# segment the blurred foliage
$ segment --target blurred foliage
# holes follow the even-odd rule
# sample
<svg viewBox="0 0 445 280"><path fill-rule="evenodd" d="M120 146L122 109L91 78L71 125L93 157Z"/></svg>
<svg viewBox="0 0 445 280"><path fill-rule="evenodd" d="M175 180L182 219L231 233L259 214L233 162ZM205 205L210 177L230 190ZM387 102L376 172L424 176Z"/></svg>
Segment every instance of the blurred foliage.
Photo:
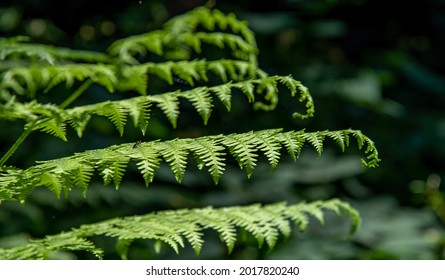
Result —
<svg viewBox="0 0 445 280"><path fill-rule="evenodd" d="M290 101L283 95L275 114L258 114L250 109L240 100L235 99L231 113L216 120L218 108L214 114L215 118L205 127L199 124L198 117L192 113L179 121L177 131L172 132L162 118L151 120L148 138L167 138L236 132L277 127L296 129L306 127L310 130L354 128L360 129L375 141L383 160L378 169L364 172L352 155L338 156L334 150L319 157L303 153L297 165L282 164L272 172L266 167L260 166L249 182L236 166L229 167L219 186L209 190L211 179L198 172L187 172L180 187L169 170L161 167L156 182L147 191L139 178L128 175L126 183L119 191L98 185L90 190L85 201L76 193L60 201L44 190L36 190L24 207L13 202L0 205L0 246L10 246L25 242L28 235L39 237L82 224L120 215L131 215L155 210L213 205L217 206L286 200L290 202L337 197L347 200L362 213L363 228L352 240L337 239L335 230L326 232L315 224L304 234L296 233L270 254L257 248L248 238L228 257L222 244L210 234L199 258L274 259L445 259L444 223L445 219L444 187L441 180L445 175L445 117L443 110L445 103L445 57L442 53L445 46L445 0L397 1L398 5L389 5L385 0L282 0L261 4L252 0L239 1L211 1L207 2L226 13L232 12L249 23L255 33L260 51L259 65L271 74L291 74L311 89L316 105L316 117L305 121L290 119ZM101 51L114 39L155 29L168 18L206 3L202 1L98 1L93 8L88 1L4 0L0 8L0 31L2 36L27 35L40 42ZM12 159L18 166L28 166L35 161L64 156L85 149L103 147L125 141L136 141L141 135L129 126L124 139L120 139L110 123L95 118L89 133L81 140L73 138L68 146L42 134L35 134L32 143L25 143ZM130 252L131 258L196 258L191 247L179 256L172 251L163 251L159 257L135 244ZM10 146L21 132L21 124L12 128L9 123L0 123L3 132L8 124L8 133L0 133L1 146ZM340 231L346 227L334 216L327 223ZM54 257L90 258L93 256L54 256ZM94 98L105 98L98 88Z"/></svg>

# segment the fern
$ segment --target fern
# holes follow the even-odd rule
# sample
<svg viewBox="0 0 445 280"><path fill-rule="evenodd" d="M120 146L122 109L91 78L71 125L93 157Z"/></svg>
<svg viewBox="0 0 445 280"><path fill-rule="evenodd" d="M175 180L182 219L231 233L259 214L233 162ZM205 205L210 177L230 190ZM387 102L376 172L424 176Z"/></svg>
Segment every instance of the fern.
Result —
<svg viewBox="0 0 445 280"><path fill-rule="evenodd" d="M179 107L179 98L190 100L193 106L201 116L205 125L208 121L213 107L212 93L230 110L231 106L230 102L232 94L238 89L246 95L249 101L254 103L255 109L270 110L277 106L279 93L276 82L282 82L287 86L291 83L295 87L289 87L291 96L296 96L300 82L289 77L271 76L263 79L255 79L236 83L232 83L210 87L199 87L186 91L177 91L156 95L141 96L115 101L106 101L101 103L85 105L63 110L56 105L46 104L38 104L34 101L29 103L9 102L4 105L0 105L0 117L12 120L17 119L24 119L30 121L42 116L49 117L49 123L53 118L60 120L57 126L62 127L64 122L69 122L76 131L80 138L88 122L93 115L105 116L111 120L122 136L128 113L132 118L134 123L144 134L151 114L149 108L154 104L162 110L175 129L180 112ZM306 102L306 113L295 113L294 117L306 118L313 115L314 109L312 98L306 97L307 91L302 91L299 100ZM53 129L42 130L65 140L62 130L55 131L54 125L48 124ZM271 103L267 104L256 100L255 93L261 96L265 87L269 87L265 99ZM46 120L42 120L43 127Z"/></svg>
<svg viewBox="0 0 445 280"><path fill-rule="evenodd" d="M46 93L59 84L64 82L67 87L71 87L75 81L81 81L90 80L105 87L109 92L134 90L143 96L147 94L146 90L148 82L148 73L156 76L172 85L174 76L178 76L193 86L194 81L207 81L207 72L213 72L225 82L229 76L232 80L241 80L250 75L248 72L254 72L253 65L245 61L233 60L227 60L209 61L202 59L193 61L167 62L156 63L150 62L134 66L119 66L111 64L86 64L34 65L23 67L14 67L1 72L0 79L1 90L2 89L12 94L26 95L30 98L34 98L36 93L43 88Z"/></svg>
<svg viewBox="0 0 445 280"><path fill-rule="evenodd" d="M71 61L82 62L105 63L110 62L110 58L108 55L98 52L79 50L75 50L57 47L52 47L47 45L33 44L26 42L30 39L26 37L14 37L9 39L0 38L0 61L4 60L19 59L26 59L32 61L37 61L53 65L60 61L66 62Z"/></svg>
<svg viewBox="0 0 445 280"><path fill-rule="evenodd" d="M159 166L161 157L169 165L176 179L180 183L187 168L187 159L189 154L193 154L198 160L198 166L207 166L214 181L218 182L224 171L224 163L227 150L235 159L241 168L246 170L247 176L250 177L255 168L260 152L267 157L272 168L276 166L281 155L281 148L285 146L289 154L294 157L298 157L301 147L305 143L313 147L319 153L323 149L325 137L330 138L337 142L336 134L329 131L315 132L294 131L286 132L276 129L239 134L208 136L192 139L176 139L162 142L158 141L143 143L134 148L132 143L116 145L103 149L86 151L69 157L41 162L37 165L25 170L16 170L12 173L0 173L0 193L8 193L7 189L24 188L28 190L26 194L42 181L42 176L51 176L52 180L60 182L72 182L63 186L64 191L68 191L73 186L77 186L84 192L91 176L82 178L81 183L72 180L80 168L91 171L93 167L102 177L105 184L113 182L118 189L126 167L130 160L136 161L147 186L154 176L155 170ZM361 159L364 166L373 167L377 166L379 161L378 153L373 142L359 131L349 129L340 132L358 139L359 149L365 147L366 159ZM9 194L1 199L26 199L21 195L16 197ZM341 142L340 148L345 146L347 142ZM288 140L294 138L294 142ZM51 190L52 185L48 185Z"/></svg>
<svg viewBox="0 0 445 280"><path fill-rule="evenodd" d="M200 54L202 43L211 44L221 48L226 46L230 48L234 57L256 63L256 56L257 50L254 36L251 30L247 27L247 23L239 21L232 15L227 16L217 10L210 10L204 7L200 7L182 16L179 16L166 23L163 30L154 31L146 34L132 36L116 41L109 49L109 53L113 56L117 56L122 60L131 64L136 64L140 63L134 57L137 55L145 55L150 52L173 59L189 59L191 55L191 49ZM227 29L239 35L228 33L214 32L210 33L206 32L197 32L198 27L204 28L210 31L214 30L216 24L222 31Z"/></svg>
<svg viewBox="0 0 445 280"><path fill-rule="evenodd" d="M49 189L58 197L64 193L67 197L73 188L78 188L84 196L88 195L89 187L97 176L106 185L113 185L117 190L121 185L127 169L135 165L147 188L153 182L157 171L163 164L169 167L178 184L193 163L201 170L206 169L215 184L219 183L230 161L235 161L250 179L259 161L265 159L274 170L279 164L281 158L287 153L295 162L305 146L312 147L321 157L327 139L337 144L343 153L355 138L358 149L364 151L363 167L377 167L380 159L374 142L359 130L318 131L313 132L272 129L233 134L119 144L104 148L77 153L71 156L38 162L29 168L22 169L5 165L8 159L33 131L42 131L68 142L67 125L71 126L81 138L91 119L97 116L105 117L115 126L120 136L124 135L127 122L131 122L145 134L154 111L161 111L173 128L177 126L184 100L191 105L206 125L219 101L229 113L234 94L243 94L255 110L271 111L277 108L283 89L298 103L304 104L291 116L305 119L313 116L315 111L313 100L307 88L291 76L269 75L258 67L257 58L258 51L253 32L248 27L247 22L238 20L234 15L201 7L172 19L163 25L162 29L121 39L115 42L104 52L91 52L30 43L23 37L0 39L0 119L25 121L24 132L0 160L0 201L26 201L35 188L42 187ZM47 259L59 251L87 251L101 259L105 251L93 242L95 236L107 236L116 239L116 250L123 259L127 258L132 244L137 239L151 239L154 251L159 253L165 244L177 252L189 244L198 255L204 245L204 232L209 229L215 230L230 254L244 233L249 233L259 245L273 249L281 237L290 237L294 223L302 232L308 228L311 217L323 223L326 209L340 215L345 212L351 220L350 235L360 227L360 215L347 203L334 200L288 205L284 202L268 205L235 206L218 209L211 208L172 210L131 217L117 218L79 227L62 233L31 241L27 244L8 249L0 249L0 259ZM100 85L109 93L122 93L111 100L80 106L74 104L78 97L86 93L92 84ZM154 79L173 86L176 78L187 84L189 90L174 90L154 95L150 90ZM53 89L64 84L71 96L59 104L37 102L41 94L47 94L49 99L59 91ZM229 51L229 55L215 60L200 57L209 45Z"/></svg>
<svg viewBox="0 0 445 280"><path fill-rule="evenodd" d="M57 235L49 236L39 240L34 240L28 244L9 249L0 249L0 259L48 259L51 254L60 250L65 251L87 251L101 259L104 252L103 248L98 248L89 238L100 235L110 236L116 239L116 249L120 252L123 259L127 259L127 254L132 241L139 239L148 239L166 244L179 254L179 248L184 248L187 241L198 256L203 246L203 230L208 229L215 230L218 234L230 253L235 245L238 231L243 230L249 232L256 240L260 249L265 241L270 250L275 246L280 236L289 237L292 229L290 221L298 225L301 232L309 227L309 216L316 216L322 223L324 216L324 211L329 210L339 215L344 213L350 218L351 224L348 235L355 233L360 226L361 221L358 212L347 203L333 198L333 200L287 205L283 203L264 205L259 204L221 208L217 209L210 207L199 209L186 209L171 211L163 211L140 216L136 216L113 219L94 224L85 225ZM154 242L157 251L161 248Z"/></svg>

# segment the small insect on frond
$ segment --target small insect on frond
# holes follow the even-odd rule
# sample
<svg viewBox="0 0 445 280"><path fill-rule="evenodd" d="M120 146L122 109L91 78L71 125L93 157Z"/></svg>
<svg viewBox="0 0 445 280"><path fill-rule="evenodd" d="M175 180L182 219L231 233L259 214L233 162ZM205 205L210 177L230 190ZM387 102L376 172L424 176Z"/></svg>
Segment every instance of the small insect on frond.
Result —
<svg viewBox="0 0 445 280"><path fill-rule="evenodd" d="M142 142L141 140L137 140L133 146L133 148L137 148Z"/></svg>

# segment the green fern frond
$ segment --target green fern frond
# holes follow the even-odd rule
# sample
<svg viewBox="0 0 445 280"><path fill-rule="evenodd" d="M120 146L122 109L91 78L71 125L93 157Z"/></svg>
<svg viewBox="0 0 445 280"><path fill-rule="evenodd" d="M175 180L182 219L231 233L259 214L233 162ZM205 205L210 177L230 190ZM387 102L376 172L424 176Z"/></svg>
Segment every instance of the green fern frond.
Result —
<svg viewBox="0 0 445 280"><path fill-rule="evenodd" d="M145 55L148 50L156 54L161 55L163 54L163 42L166 35L164 31L159 30L157 31L153 31L147 34L130 36L116 41L109 47L108 52L113 56L118 56L121 60L131 64L138 64L138 61L132 56L139 55Z"/></svg>
<svg viewBox="0 0 445 280"><path fill-rule="evenodd" d="M167 28L175 33L178 33L195 30L200 27L213 32L216 26L223 30L228 30L236 34L240 34L249 44L254 44L255 40L253 32L248 27L248 23L245 21L239 21L233 13L225 14L216 9L209 9L205 7L198 7L182 15L175 17L166 23Z"/></svg>
<svg viewBox="0 0 445 280"><path fill-rule="evenodd" d="M99 259L102 259L103 254L103 250L95 246L93 242L81 237L75 236L69 233L60 233L62 234L47 237L41 240L32 240L29 244L10 249L0 249L0 259L5 260L41 260L50 259L52 254L60 250L67 251L84 251L89 252Z"/></svg>
<svg viewBox="0 0 445 280"><path fill-rule="evenodd" d="M66 48L55 47L47 45L29 43L28 40L9 38L8 39L0 38L0 60L25 59L31 62L36 61L51 64L55 64L59 62L63 62L65 63L70 61L96 63L106 63L111 61L110 57L105 54L98 52L79 50L74 50Z"/></svg>
<svg viewBox="0 0 445 280"><path fill-rule="evenodd" d="M78 64L56 65L42 65L34 64L27 67L14 67L0 74L0 87L1 89L15 92L19 94L25 94L33 98L38 90L50 91L53 87L65 81L66 87L71 87L75 81L82 81L89 79L98 84L102 85L110 92L115 91L117 80L115 66L102 64Z"/></svg>
<svg viewBox="0 0 445 280"><path fill-rule="evenodd" d="M176 127L179 112L180 97L189 100L203 119L205 125L210 117L213 106L213 93L229 111L231 107L231 96L238 88L245 94L250 102L255 102L255 94L262 95L262 90L267 87L266 99L270 104L263 104L256 108L268 110L277 106L279 92L277 88L277 81L283 81L279 75L265 78L225 84L211 87L197 87L191 90L170 92L157 95L140 96L116 101L108 101L62 110L55 105L47 104L39 104L34 101L29 103L10 102L4 105L0 103L0 117L10 119L24 119L28 121L38 117L48 117L49 121L53 118L57 119L57 127L52 124L45 124L45 120L41 120L41 126L48 126L53 129L44 130L52 134L62 138L61 130L54 129L61 128L64 122L69 122L80 138L86 126L93 115L105 116L111 120L122 136L128 115L133 119L133 123L145 133L150 117L150 108L153 103L163 111L174 128ZM306 117L312 114L313 104L310 103L305 114L298 113L302 117ZM291 95L295 96L295 89L291 89ZM291 81L292 77L287 77L285 81Z"/></svg>
<svg viewBox="0 0 445 280"><path fill-rule="evenodd" d="M214 45L221 48L228 47L232 50L232 54L238 59L247 60L256 64L256 55L257 51L256 44L253 33L248 27L246 22L237 20L233 14L225 15L217 10L211 10L204 8L197 8L183 15L176 17L165 23L162 30L153 31L145 34L131 36L117 41L111 45L108 51L112 56L117 56L121 60L131 64L140 64L134 56L141 55L145 55L150 52L176 60L190 59L192 49L197 53L201 53L201 47L203 43ZM220 29L231 33L212 32L217 24ZM196 31L201 27L211 32L206 32Z"/></svg>
<svg viewBox="0 0 445 280"><path fill-rule="evenodd" d="M207 74L212 71L224 81L227 81L228 77L235 82L246 78L252 73L256 73L255 66L249 62L237 60L225 60L209 61L203 59L191 61L166 62L154 63L150 62L134 66L125 66L119 67L109 64L79 64L57 65L34 65L27 67L15 67L0 74L0 88L23 95L26 93L29 97L33 98L39 89L48 92L55 86L63 82L70 88L75 81L84 81L88 79L105 87L109 92L113 92L117 90L124 91L134 90L141 95L147 95L147 89L149 74L153 74L171 84L173 84L173 76L177 76L191 85L196 81L208 81ZM248 77L254 78L255 76Z"/></svg>
<svg viewBox="0 0 445 280"><path fill-rule="evenodd" d="M6 42L0 39L0 60L13 59L18 59L22 57L26 57L30 60L35 60L45 62L49 64L53 64L57 60L52 53L48 51L49 47L47 46L40 46L28 44L21 44L16 42L10 43L12 42Z"/></svg>
<svg viewBox="0 0 445 280"><path fill-rule="evenodd" d="M332 211L339 215L346 214L351 222L349 235L353 234L360 228L360 217L357 211L348 204L337 199L289 205L282 203L263 205L257 204L245 206L226 207L217 209L210 207L199 209L185 209L173 211L162 211L145 215L113 219L94 224L84 225L63 233L35 240L28 244L8 249L0 249L0 259L47 259L55 251L87 251L93 253L96 257L101 258L104 251L88 239L97 236L105 236L114 237L117 242L116 246L121 255L125 259L132 241L138 239L148 239L169 245L177 254L187 241L198 255L204 244L203 235L203 230L211 229L217 232L230 253L233 249L238 238L237 229L250 233L255 239L260 248L265 241L270 250L276 245L281 235L289 236L292 229L290 221L298 225L300 230L304 231L308 228L310 216L315 216L323 222L325 210Z"/></svg>
<svg viewBox="0 0 445 280"><path fill-rule="evenodd" d="M318 153L322 153L325 138L333 133L329 131L314 132L296 131L285 132L275 129L237 134L210 136L201 137L193 139L177 139L161 142L155 141L141 144L133 148L134 144L125 144L112 146L108 148L88 151L56 160L39 162L39 164L21 172L16 171L11 174L7 173L0 173L0 194L5 192L4 188L15 189L26 181L25 187L32 189L48 180L41 177L51 175L52 180L74 182L64 185L65 191L72 185L77 185L83 192L89 177L79 182L72 179L71 174L78 172L80 167L86 165L83 169L89 171L85 174L91 177L91 166L100 173L106 185L113 181L117 189L130 159L135 161L144 178L147 186L153 179L156 170L159 166L162 158L170 167L177 181L181 182L187 167L187 159L189 155L194 155L198 162L207 167L216 184L224 172L224 163L226 155L225 149L232 155L242 169L245 169L248 177L252 174L256 166L259 154L263 153L267 158L272 168L276 166L280 157L283 146L293 158L297 158L304 143L313 146ZM365 148L366 159L362 159L363 166L376 167L380 160L374 143L361 132L349 129L341 132L358 139L359 149ZM0 199L11 199L11 193L9 195ZM47 183L43 185L53 188L52 184ZM24 197L20 196L12 199L22 199Z"/></svg>

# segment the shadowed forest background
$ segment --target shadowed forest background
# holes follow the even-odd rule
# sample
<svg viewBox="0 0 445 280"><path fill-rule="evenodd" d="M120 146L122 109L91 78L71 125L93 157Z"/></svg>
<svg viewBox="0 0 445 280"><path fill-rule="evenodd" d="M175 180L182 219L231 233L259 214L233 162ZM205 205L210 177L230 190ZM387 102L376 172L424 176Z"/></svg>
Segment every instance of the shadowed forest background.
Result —
<svg viewBox="0 0 445 280"><path fill-rule="evenodd" d="M359 129L375 141L382 161L377 169L363 169L355 152L340 154L337 149L328 147L321 157L310 151L304 151L296 164L284 157L274 171L263 161L249 180L236 165L229 165L218 186L214 186L208 173L188 171L181 185L176 182L168 169L159 169L154 182L147 190L137 174L127 173L118 192L111 186L103 187L99 181L89 189L86 201L79 192L59 200L45 189L36 189L24 206L11 201L0 204L0 246L21 243L30 236L38 238L84 224L118 216L141 214L157 210L213 206L244 205L259 202L288 201L292 203L337 197L348 201L359 210L363 220L362 229L350 239L341 239L345 226L332 216L323 227L314 222L304 235L295 231L289 240L281 240L274 251L270 253L249 242L236 247L232 255L227 255L224 247L213 233L209 232L199 259L443 259L445 255L445 207L442 178L445 174L445 24L445 0L399 1L364 0L293 0L271 1L261 4L256 1L98 1L2 0L0 7L0 33L2 37L26 35L34 42L78 49L103 51L116 39L157 29L168 19L205 4L247 21L255 33L259 51L259 67L272 75L291 75L309 88L315 103L315 117L302 121L290 117L294 109L286 94L282 96L276 110L271 113L253 111L243 99L235 100L230 114L219 114L216 107L206 127L192 109L182 111L176 131L160 116L153 115L146 137L130 125L121 139L110 122L99 118L93 120L83 138L71 137L68 143L41 133L36 133L21 146L8 163L24 168L32 165L38 160L45 160L120 143L237 132L281 127L287 130ZM166 248L158 256L142 242L133 244L130 258L197 258L191 248L187 248L178 255ZM22 131L23 124L0 121L0 142L2 152L11 146ZM88 103L109 96L99 87L95 87ZM149 92L163 92L162 85L149 85ZM63 257L93 258L92 254L81 254ZM105 238L95 241L104 244L111 241Z"/></svg>

